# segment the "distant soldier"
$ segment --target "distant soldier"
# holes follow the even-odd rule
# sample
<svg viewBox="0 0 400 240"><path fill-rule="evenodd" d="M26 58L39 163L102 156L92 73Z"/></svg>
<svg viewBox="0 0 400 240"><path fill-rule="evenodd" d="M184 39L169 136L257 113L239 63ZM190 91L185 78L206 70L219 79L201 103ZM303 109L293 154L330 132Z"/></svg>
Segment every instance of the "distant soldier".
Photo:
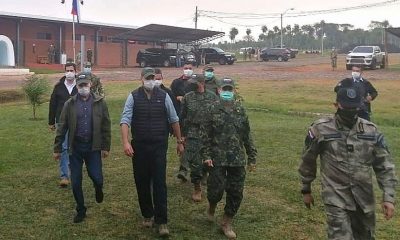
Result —
<svg viewBox="0 0 400 240"><path fill-rule="evenodd" d="M232 228L232 221L240 206L243 196L244 183L246 174L245 166L247 165L249 171L255 171L257 151L252 140L248 118L244 109L240 102L236 101L235 86L232 79L226 78L220 81L220 86L219 90L220 102L214 106L213 113L210 126L207 130L207 136L206 146L201 155L205 165L209 167L209 175L207 183L207 196L209 204L207 211L207 216L210 221L214 221L214 215L218 203L222 198L225 190L226 198L223 217L221 227L226 237L230 239L236 238L236 234ZM245 152L247 155L247 162L245 158Z"/></svg>
<svg viewBox="0 0 400 240"><path fill-rule="evenodd" d="M90 62L86 62L83 71L84 73L89 74L91 82L91 92L104 97L105 94L104 91L102 84L99 77L92 73L92 66Z"/></svg>
<svg viewBox="0 0 400 240"><path fill-rule="evenodd" d="M204 76L200 74L193 74L188 82L195 85L194 90L186 94L183 98L180 119L181 117L182 129L182 135L185 140L185 150L183 156L183 161L189 163L191 181L195 187L192 196L193 201L197 202L201 201L202 196L201 181L205 173L203 164L199 154L201 149L203 146L204 136L207 134L201 131L205 129L203 125L209 124L211 119L211 106L217 102L218 100L217 96L212 92L206 89Z"/></svg>
<svg viewBox="0 0 400 240"><path fill-rule="evenodd" d="M93 63L92 62L93 53L92 49L88 48L87 53L87 62Z"/></svg>
<svg viewBox="0 0 400 240"><path fill-rule="evenodd" d="M75 64L78 66L80 66L81 62L81 51L79 51L76 56L75 60Z"/></svg>
<svg viewBox="0 0 400 240"><path fill-rule="evenodd" d="M50 44L49 48L48 49L48 58L49 64L53 64L55 59L55 48L53 44Z"/></svg>
<svg viewBox="0 0 400 240"><path fill-rule="evenodd" d="M215 94L218 95L218 89L217 80L214 73L214 68L210 65L206 65L203 69L203 74L205 78L205 83L206 89L210 90L211 91Z"/></svg>
<svg viewBox="0 0 400 240"><path fill-rule="evenodd" d="M334 46L331 51L330 55L332 70L333 72L337 67L337 52Z"/></svg>
<svg viewBox="0 0 400 240"><path fill-rule="evenodd" d="M375 172L376 177L379 186L383 192L382 207L386 220L392 218L394 210L396 180L393 163L387 146L383 134L379 132L376 125L357 116L358 110L362 97L356 88L340 88L337 93L337 100L335 104L337 111L335 116L323 118L314 122L309 129L305 141L301 164L299 170L303 186L301 191L305 205L309 208L314 202L312 195L311 184L316 179L317 169L317 157L320 156L320 167L322 190L322 197L327 215L328 233L328 239L353 240L374 240L375 228L375 201L373 189L371 169Z"/></svg>

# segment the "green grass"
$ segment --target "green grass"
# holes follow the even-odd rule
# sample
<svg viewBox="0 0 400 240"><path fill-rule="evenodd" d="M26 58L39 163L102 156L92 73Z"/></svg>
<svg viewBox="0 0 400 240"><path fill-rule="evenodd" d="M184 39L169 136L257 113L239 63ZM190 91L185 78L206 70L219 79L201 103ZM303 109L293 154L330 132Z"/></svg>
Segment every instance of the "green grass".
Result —
<svg viewBox="0 0 400 240"><path fill-rule="evenodd" d="M126 82L118 83L106 82L105 86L112 123L112 148L110 157L104 161L105 189L105 202L97 205L94 199L94 191L88 176L84 173L84 190L86 203L88 207L88 217L83 224L71 224L74 213L74 202L71 189L58 189L58 175L57 164L51 157L54 134L47 129L47 103L39 107L38 115L43 120L31 121L31 107L23 103L0 104L0 239L157 239L156 231L141 228L140 224L141 218L133 180L131 160L123 155L121 145L119 127L120 114L129 91L137 86L138 82ZM334 111L332 104L334 97L332 91L335 81L265 81L255 80L239 81L240 93L245 99L256 145L258 149L258 157L257 172L247 174L244 199L234 224L239 239L297 239L326 239L324 208L318 193L320 189L318 180L313 185L317 205L310 211L304 207L299 193L300 185L297 170L307 127L317 117L301 112L315 112L330 113ZM192 203L190 196L192 188L190 184L181 184L174 177L178 164L174 149L175 143L171 140L168 153L167 178L168 190L170 239L224 239L217 226L206 222L205 212L206 201L196 204ZM385 134L397 166L400 162L399 139L398 135L400 128L399 93L400 87L397 81L380 80L374 83L380 94L373 104L374 112L373 118ZM377 189L377 239L397 240L400 235L400 218L398 214L390 221L385 221L379 207L381 191ZM217 214L219 220L223 210L223 202L218 205Z"/></svg>

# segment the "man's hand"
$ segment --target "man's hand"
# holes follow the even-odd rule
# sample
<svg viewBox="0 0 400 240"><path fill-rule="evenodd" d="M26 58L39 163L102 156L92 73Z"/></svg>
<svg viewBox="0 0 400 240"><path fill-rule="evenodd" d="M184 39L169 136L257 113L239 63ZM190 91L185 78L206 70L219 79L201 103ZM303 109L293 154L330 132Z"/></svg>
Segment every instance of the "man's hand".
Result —
<svg viewBox="0 0 400 240"><path fill-rule="evenodd" d="M314 205L314 201L313 197L311 193L305 193L307 194L303 194L303 201L305 205L308 209L311 209L311 205L315 206Z"/></svg>
<svg viewBox="0 0 400 240"><path fill-rule="evenodd" d="M177 101L181 102L183 98L183 96L178 96L176 97Z"/></svg>
<svg viewBox="0 0 400 240"><path fill-rule="evenodd" d="M54 131L55 131L56 127L54 123L53 125L49 125L49 130Z"/></svg>
<svg viewBox="0 0 400 240"><path fill-rule="evenodd" d="M382 207L386 220L388 220L392 218L394 214L395 206L394 207L393 203L387 202L383 202L382 205Z"/></svg>
<svg viewBox="0 0 400 240"><path fill-rule="evenodd" d="M179 157L180 155L180 158L183 154L184 150L184 146L181 142L180 144L177 144L177 153Z"/></svg>
<svg viewBox="0 0 400 240"><path fill-rule="evenodd" d="M102 149L101 154L102 159L107 158L109 155L109 151L105 151L103 150Z"/></svg>
<svg viewBox="0 0 400 240"><path fill-rule="evenodd" d="M247 170L250 172L255 172L256 168L256 164L254 163L249 164L247 166Z"/></svg>
<svg viewBox="0 0 400 240"><path fill-rule="evenodd" d="M366 102L370 103L372 101L372 97L369 95L365 98Z"/></svg>
<svg viewBox="0 0 400 240"><path fill-rule="evenodd" d="M211 159L206 159L208 160L204 160L203 163L205 166L210 167L214 167L213 162Z"/></svg>
<svg viewBox="0 0 400 240"><path fill-rule="evenodd" d="M134 151L130 143L128 142L126 143L124 143L124 152L126 156L133 157L134 153Z"/></svg>
<svg viewBox="0 0 400 240"><path fill-rule="evenodd" d="M60 160L61 154L62 153L53 153L53 158L56 160Z"/></svg>

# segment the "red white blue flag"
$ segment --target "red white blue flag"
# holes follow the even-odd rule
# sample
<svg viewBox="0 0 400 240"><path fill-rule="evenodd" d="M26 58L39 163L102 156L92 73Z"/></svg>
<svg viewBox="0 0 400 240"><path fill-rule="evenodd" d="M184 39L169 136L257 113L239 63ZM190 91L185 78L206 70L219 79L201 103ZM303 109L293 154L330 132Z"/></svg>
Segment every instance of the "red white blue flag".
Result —
<svg viewBox="0 0 400 240"><path fill-rule="evenodd" d="M79 24L80 20L80 7L78 1L79 0L73 0L72 5L72 7L71 14L77 16L77 21Z"/></svg>

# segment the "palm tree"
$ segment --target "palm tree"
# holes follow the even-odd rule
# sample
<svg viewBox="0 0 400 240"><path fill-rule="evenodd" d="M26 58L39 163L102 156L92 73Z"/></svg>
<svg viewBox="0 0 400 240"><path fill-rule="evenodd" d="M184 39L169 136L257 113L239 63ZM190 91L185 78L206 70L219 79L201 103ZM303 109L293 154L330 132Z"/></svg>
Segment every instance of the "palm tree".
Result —
<svg viewBox="0 0 400 240"><path fill-rule="evenodd" d="M233 27L232 27L229 33L229 37L232 42L233 43L235 39L235 38L238 34L239 33L237 28Z"/></svg>
<svg viewBox="0 0 400 240"><path fill-rule="evenodd" d="M261 28L263 34L265 35L267 33L268 29L269 28L265 25L264 24Z"/></svg>

